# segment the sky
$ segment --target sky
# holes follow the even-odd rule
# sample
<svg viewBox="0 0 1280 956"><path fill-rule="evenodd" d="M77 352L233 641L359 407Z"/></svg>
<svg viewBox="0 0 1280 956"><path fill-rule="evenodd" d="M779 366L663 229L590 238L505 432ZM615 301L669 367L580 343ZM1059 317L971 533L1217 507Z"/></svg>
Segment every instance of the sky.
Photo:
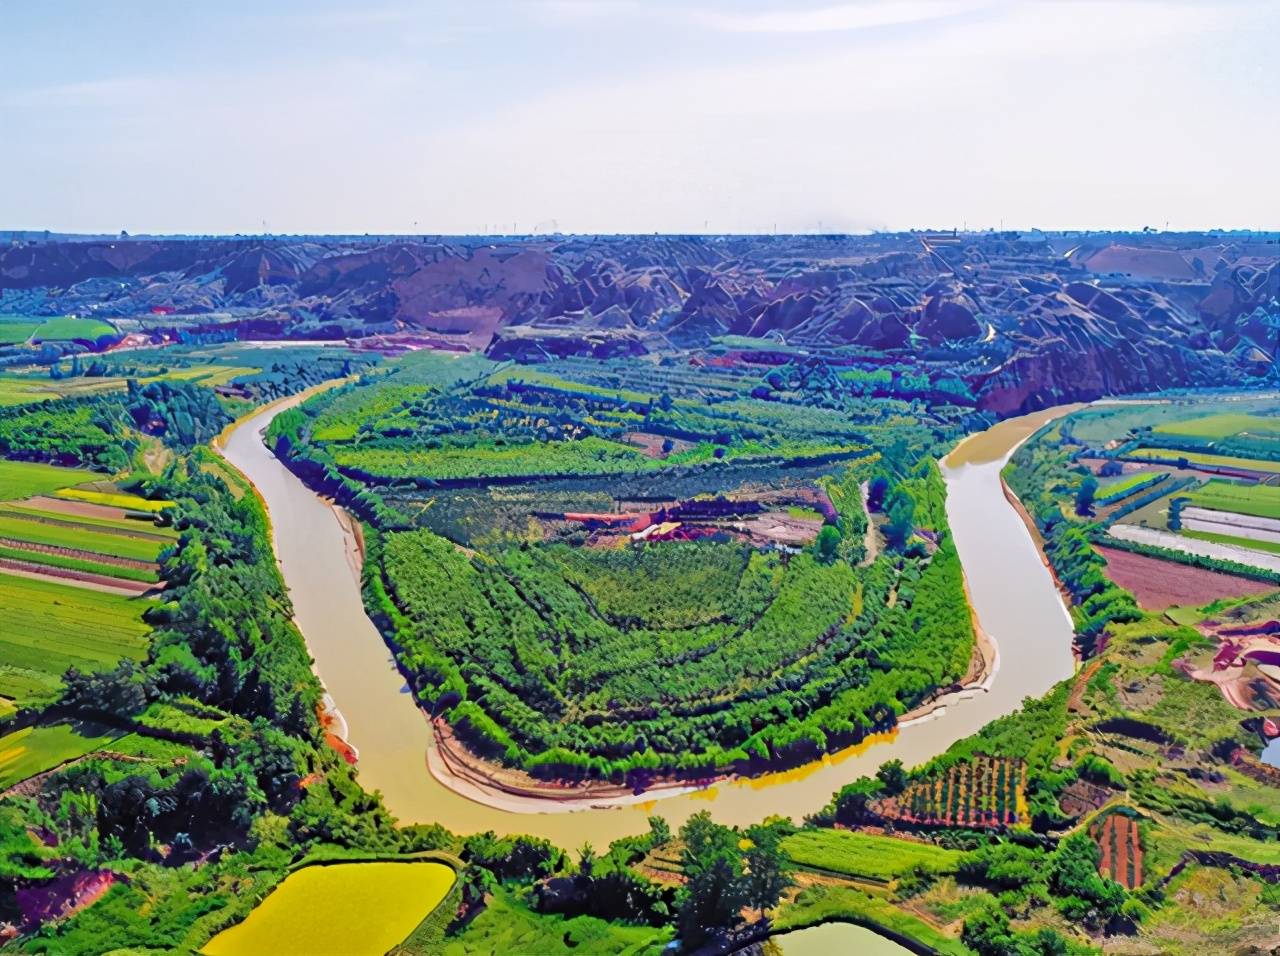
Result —
<svg viewBox="0 0 1280 956"><path fill-rule="evenodd" d="M1280 57L1280 1L1267 0L420 0L176 3L157 0L0 0L0 229L150 233L828 232L920 228L1280 228Z"/></svg>

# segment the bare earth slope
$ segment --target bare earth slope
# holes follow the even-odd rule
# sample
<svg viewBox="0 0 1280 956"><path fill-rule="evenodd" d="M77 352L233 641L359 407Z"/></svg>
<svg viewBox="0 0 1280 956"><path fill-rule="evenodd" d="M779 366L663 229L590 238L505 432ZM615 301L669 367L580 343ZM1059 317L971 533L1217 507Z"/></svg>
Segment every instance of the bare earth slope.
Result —
<svg viewBox="0 0 1280 956"><path fill-rule="evenodd" d="M485 349L494 357L536 361L549 355L616 355L708 346L724 335L759 341L759 349L802 349L851 360L908 359L954 370L987 409L1004 413L1156 387L1243 384L1268 370L1275 343L1266 315L1280 292L1280 245L1275 237L1207 234L910 234L864 236L352 237L16 241L0 253L0 312L100 315L157 340L165 336L360 338L375 344Z"/></svg>

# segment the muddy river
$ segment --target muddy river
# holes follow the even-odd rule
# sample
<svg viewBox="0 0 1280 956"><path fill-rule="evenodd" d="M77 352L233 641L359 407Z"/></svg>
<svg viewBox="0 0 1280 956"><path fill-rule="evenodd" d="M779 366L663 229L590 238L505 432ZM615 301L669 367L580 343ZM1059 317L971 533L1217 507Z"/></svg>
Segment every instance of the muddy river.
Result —
<svg viewBox="0 0 1280 956"><path fill-rule="evenodd" d="M381 791L388 809L403 822L438 822L460 833L488 830L535 834L572 848L589 841L598 848L621 836L644 831L648 813L660 812L673 827L703 808L727 824L749 824L780 812L798 819L823 807L838 788L895 757L912 766L928 759L1072 673L1070 619L1028 531L1003 494L998 472L1016 446L1062 408L1006 421L965 441L943 464L948 487L947 509L978 620L999 647L998 667L986 690L967 691L925 720L906 724L885 739L855 747L804 768L623 807L519 812L487 806L457 794L432 777L425 762L432 735L380 635L363 611L354 546L332 508L285 468L262 443L261 432L275 414L300 400L297 396L246 419L225 437L223 454L257 486L270 511L278 559L317 672L347 722L349 741L359 750L358 777L364 787Z"/></svg>

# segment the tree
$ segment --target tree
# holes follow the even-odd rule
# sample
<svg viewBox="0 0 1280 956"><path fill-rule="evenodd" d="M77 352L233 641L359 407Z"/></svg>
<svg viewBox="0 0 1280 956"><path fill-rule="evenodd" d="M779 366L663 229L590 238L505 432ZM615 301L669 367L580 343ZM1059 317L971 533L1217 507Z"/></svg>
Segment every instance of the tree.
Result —
<svg viewBox="0 0 1280 956"><path fill-rule="evenodd" d="M827 564L832 563L837 556L842 538L838 529L833 525L824 525L820 530L814 542L813 549L815 557L820 561Z"/></svg>
<svg viewBox="0 0 1280 956"><path fill-rule="evenodd" d="M1076 494L1075 509L1077 514L1082 516L1091 515L1098 485L1098 481L1096 477L1090 474L1083 479Z"/></svg>
<svg viewBox="0 0 1280 956"><path fill-rule="evenodd" d="M587 879L592 878L596 858L596 854L590 842L584 843L579 852L579 860L578 869L581 876Z"/></svg>
<svg viewBox="0 0 1280 956"><path fill-rule="evenodd" d="M885 792L891 796L901 794L906 788L908 780L901 760L893 759L882 764L876 772L876 776L882 784Z"/></svg>
<svg viewBox="0 0 1280 956"><path fill-rule="evenodd" d="M888 520L882 529L889 547L899 550L903 548L914 530L915 510L915 501L907 491L899 485L895 485L888 493L885 499L884 512Z"/></svg>
<svg viewBox="0 0 1280 956"><path fill-rule="evenodd" d="M650 829L650 839L653 847L657 847L665 844L671 840L671 832L669 826L663 817L658 815L648 817L648 821Z"/></svg>
<svg viewBox="0 0 1280 956"><path fill-rule="evenodd" d="M868 508L873 511L879 511L882 507L889 488L888 478L884 475L877 475L868 482Z"/></svg>
<svg viewBox="0 0 1280 956"><path fill-rule="evenodd" d="M692 816L679 831L685 847L682 856L682 868L687 881L678 918L678 925L682 946L685 950L695 950L713 936L736 923L747 897L738 838L734 830L714 822L706 810Z"/></svg>
<svg viewBox="0 0 1280 956"><path fill-rule="evenodd" d="M747 829L746 836L751 845L745 852L746 890L749 905L758 910L763 920L765 910L776 906L782 894L792 884L792 871L791 862L781 848L783 828L773 825L758 825Z"/></svg>

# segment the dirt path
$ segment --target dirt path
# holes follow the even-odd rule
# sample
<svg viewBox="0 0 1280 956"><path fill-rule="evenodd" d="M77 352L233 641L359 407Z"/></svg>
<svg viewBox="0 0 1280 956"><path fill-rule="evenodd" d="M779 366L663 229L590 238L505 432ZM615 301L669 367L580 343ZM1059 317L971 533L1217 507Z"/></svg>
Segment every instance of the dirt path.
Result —
<svg viewBox="0 0 1280 956"><path fill-rule="evenodd" d="M863 481L860 486L860 491L862 506L866 515L867 525L864 542L865 557L859 566L869 566L878 557L880 549L879 538L875 524L872 518L869 503L869 481Z"/></svg>

